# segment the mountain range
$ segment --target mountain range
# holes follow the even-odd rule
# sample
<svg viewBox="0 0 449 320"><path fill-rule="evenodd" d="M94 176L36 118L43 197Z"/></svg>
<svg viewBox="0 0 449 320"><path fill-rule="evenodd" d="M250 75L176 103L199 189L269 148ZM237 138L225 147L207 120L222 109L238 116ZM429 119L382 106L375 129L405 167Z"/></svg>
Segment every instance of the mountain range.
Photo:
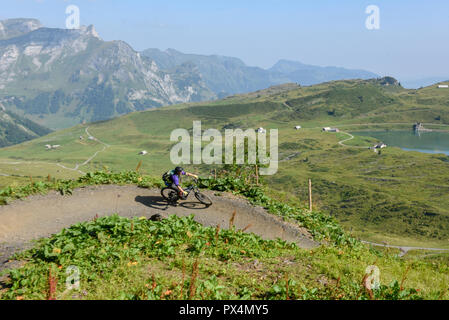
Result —
<svg viewBox="0 0 449 320"><path fill-rule="evenodd" d="M172 104L213 100L234 94L255 91L274 85L291 82L307 85L333 80L358 78L362 79L377 78L376 74L361 70L352 70L334 67L321 67L308 65L293 61L281 60L269 69L248 66L242 61L236 58L213 55L208 56L182 53L173 49L166 50L150 49L138 52L124 41L103 41L92 25L75 30L51 28L44 27L37 19L10 19L0 21L0 102L8 111L27 118L51 129L65 128L79 123L104 120L128 113Z"/></svg>
<svg viewBox="0 0 449 320"><path fill-rule="evenodd" d="M28 28L29 32L10 31L7 26L26 31L30 23L27 19L12 23L2 23L5 35L17 34L11 38L0 40L0 98L7 109L24 115L40 123L53 128L70 126L80 122L102 120L130 112L170 104L202 100L215 98L213 93L205 87L193 70L184 71L180 70L174 75L159 70L155 63L134 50L123 41L102 41L93 26L83 27L78 30L43 28Z"/></svg>
<svg viewBox="0 0 449 320"><path fill-rule="evenodd" d="M353 70L335 67L323 67L308 65L299 62L286 60L280 60L272 67L268 69L247 66L243 61L237 58L215 55L210 55L186 54L173 49L167 49L165 52L158 49L147 49L141 53L153 60L163 70L170 71L181 66L194 65L204 81L207 87L213 91L219 98L230 95L240 93L246 93L266 88L275 85L293 82L304 86L316 84L333 80L354 79L363 79L376 78L379 76L374 73L362 70Z"/></svg>

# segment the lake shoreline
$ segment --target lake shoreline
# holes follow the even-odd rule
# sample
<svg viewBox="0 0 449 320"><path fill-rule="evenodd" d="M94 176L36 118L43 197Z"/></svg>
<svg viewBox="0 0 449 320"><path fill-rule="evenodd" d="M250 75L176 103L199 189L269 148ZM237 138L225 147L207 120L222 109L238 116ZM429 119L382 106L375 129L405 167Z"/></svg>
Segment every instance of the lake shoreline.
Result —
<svg viewBox="0 0 449 320"><path fill-rule="evenodd" d="M417 133L412 130L366 130L349 131L352 135L361 137L362 136L374 138L381 141L389 146L401 148L403 150L408 152L412 151L429 154L443 154L449 156L449 131L445 131L437 129L430 131L424 131Z"/></svg>

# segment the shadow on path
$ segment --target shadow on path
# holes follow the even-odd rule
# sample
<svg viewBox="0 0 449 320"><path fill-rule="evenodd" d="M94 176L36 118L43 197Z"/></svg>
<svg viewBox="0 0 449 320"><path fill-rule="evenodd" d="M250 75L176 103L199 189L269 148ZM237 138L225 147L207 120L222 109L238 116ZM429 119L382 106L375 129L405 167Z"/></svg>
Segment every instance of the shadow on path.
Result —
<svg viewBox="0 0 449 320"><path fill-rule="evenodd" d="M140 203L151 208L164 211L173 206L169 205L166 200L165 200L160 196L136 196L135 201ZM209 206L203 204L198 202L178 202L178 206L180 206L187 209L198 210L203 210L208 208Z"/></svg>
<svg viewBox="0 0 449 320"><path fill-rule="evenodd" d="M209 206L206 205L198 202L183 202L179 203L179 205L187 209L199 210L203 210L208 208Z"/></svg>
<svg viewBox="0 0 449 320"><path fill-rule="evenodd" d="M135 201L140 203L151 208L164 211L168 209L169 207L168 203L160 196L135 196Z"/></svg>

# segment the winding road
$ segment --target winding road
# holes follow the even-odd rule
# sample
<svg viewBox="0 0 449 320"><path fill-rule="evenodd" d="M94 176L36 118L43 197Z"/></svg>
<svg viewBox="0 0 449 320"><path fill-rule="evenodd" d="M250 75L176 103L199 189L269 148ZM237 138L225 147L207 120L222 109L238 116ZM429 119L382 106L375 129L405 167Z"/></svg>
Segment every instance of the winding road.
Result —
<svg viewBox="0 0 449 320"><path fill-rule="evenodd" d="M65 166L60 163L53 163L41 161L31 162L24 161L8 162L1 162L0 164L16 165L19 164L31 164L33 163L38 164L42 164L55 165L61 168L72 171L75 171L79 173L84 175L86 173L82 171L79 168L86 165L90 162L100 153L104 151L112 145L110 145L105 143L100 140L89 133L88 128L90 128L86 126L85 131L89 139L96 141L104 146L103 147L102 149L97 151L90 157L85 161L82 163L76 164L74 168L70 168ZM4 173L0 173L0 176L11 176L8 174ZM23 177L27 177L29 176L17 175Z"/></svg>
<svg viewBox="0 0 449 320"><path fill-rule="evenodd" d="M339 132L345 134L349 136L350 137L344 140L339 141L338 143L342 146L356 148L368 149L368 147L364 146L350 146L343 143L351 140L355 138L354 137L352 134L342 131Z"/></svg>
<svg viewBox="0 0 449 320"><path fill-rule="evenodd" d="M403 246L399 246L384 244L375 243L367 241L363 241L363 239L361 242L369 245L382 247L399 249L401 252L400 256L404 256L408 251L417 250L437 251L449 251L449 249L441 248L435 248L417 247Z"/></svg>
<svg viewBox="0 0 449 320"><path fill-rule="evenodd" d="M90 157L87 160L80 164L76 164L74 168L69 168L59 163L55 164L58 165L58 166L68 170L77 171L82 174L84 174L86 173L80 170L79 171L79 167L86 165L96 157L99 153L104 151L111 146L101 141L95 137L91 135L88 131L89 126L85 129L85 131L88 136L88 138L98 142L104 145L102 150L97 151Z"/></svg>

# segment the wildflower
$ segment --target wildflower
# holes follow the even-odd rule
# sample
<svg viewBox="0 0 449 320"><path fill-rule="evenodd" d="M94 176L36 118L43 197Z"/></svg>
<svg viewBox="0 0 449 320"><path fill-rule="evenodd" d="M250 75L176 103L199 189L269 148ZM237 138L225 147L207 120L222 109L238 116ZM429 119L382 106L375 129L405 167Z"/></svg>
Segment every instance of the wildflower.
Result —
<svg viewBox="0 0 449 320"><path fill-rule="evenodd" d="M173 293L172 292L171 290L168 290L164 292L163 295L163 296L167 296Z"/></svg>

